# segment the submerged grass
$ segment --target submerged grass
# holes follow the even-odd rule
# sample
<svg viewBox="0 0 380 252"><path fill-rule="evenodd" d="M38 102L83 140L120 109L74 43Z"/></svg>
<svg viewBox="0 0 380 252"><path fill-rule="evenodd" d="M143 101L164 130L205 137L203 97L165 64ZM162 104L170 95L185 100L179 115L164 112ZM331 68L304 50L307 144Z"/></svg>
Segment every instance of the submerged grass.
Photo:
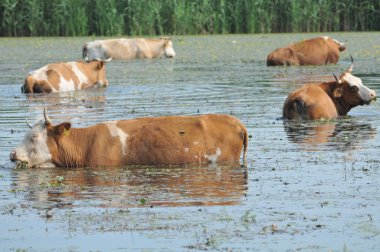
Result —
<svg viewBox="0 0 380 252"><path fill-rule="evenodd" d="M0 5L0 36L73 36L102 35L106 36L119 35L204 34L247 33L280 32L313 32L336 31L371 31L380 29L380 2L373 0L354 1L350 0L335 1L331 0L277 0L273 1L261 0L135 0L123 1L119 0L1 0Z"/></svg>

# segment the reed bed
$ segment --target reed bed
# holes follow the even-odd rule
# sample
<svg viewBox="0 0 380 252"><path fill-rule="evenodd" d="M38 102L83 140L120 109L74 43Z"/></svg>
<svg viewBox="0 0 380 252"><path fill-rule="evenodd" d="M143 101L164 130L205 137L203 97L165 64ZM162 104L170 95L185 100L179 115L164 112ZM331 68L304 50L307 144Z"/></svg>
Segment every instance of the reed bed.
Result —
<svg viewBox="0 0 380 252"><path fill-rule="evenodd" d="M368 0L345 0L341 1L333 0L0 0L0 36L80 36L97 35L104 36L127 35L163 35L249 33L294 32L356 31L371 31L380 30L380 1Z"/></svg>

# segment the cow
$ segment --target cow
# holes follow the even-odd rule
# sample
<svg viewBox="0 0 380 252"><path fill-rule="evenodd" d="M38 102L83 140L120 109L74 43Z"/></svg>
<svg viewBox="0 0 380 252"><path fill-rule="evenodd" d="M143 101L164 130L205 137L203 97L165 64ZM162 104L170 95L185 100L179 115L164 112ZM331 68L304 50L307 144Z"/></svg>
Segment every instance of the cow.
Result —
<svg viewBox="0 0 380 252"><path fill-rule="evenodd" d="M296 66L305 65L316 65L335 64L339 61L340 52L344 51L346 48L345 44L338 41L327 36L319 37L301 41L302 42L295 43L285 47L279 48L270 53L267 58L267 66L288 66L292 65Z"/></svg>
<svg viewBox="0 0 380 252"><path fill-rule="evenodd" d="M351 56L351 65L347 70L343 72L338 79L334 74L335 81L319 83L320 84L306 84L298 89L289 94L283 106L283 119L308 119L312 120L321 119L332 119L346 115L353 108L359 105L369 104L372 101L376 99L376 92L363 85L361 79L352 75L353 64L353 60Z"/></svg>
<svg viewBox="0 0 380 252"><path fill-rule="evenodd" d="M61 62L49 64L41 68L31 72L28 75L25 79L25 83L21 88L21 93L51 93L77 90L90 88L91 87L108 87L108 81L106 78L105 63L111 59L103 60L97 59L90 62L73 61L75 62Z"/></svg>
<svg viewBox="0 0 380 252"><path fill-rule="evenodd" d="M10 153L10 160L17 163L22 163L26 166L33 167L37 166L78 167L114 166L131 165L177 165L215 163L219 162L230 163L238 162L241 154L242 149L244 145L243 163L246 164L247 146L248 141L246 128L237 118L227 115L213 114L194 116L175 116L149 117L116 121L110 121L83 128L72 128L70 122L66 122L53 126L44 108L44 118L35 124L25 136L21 144Z"/></svg>
<svg viewBox="0 0 380 252"><path fill-rule="evenodd" d="M121 39L97 40L85 43L82 50L82 55L84 60L89 61L95 58L105 59L108 58L125 60L136 59L148 59L157 58L163 56L170 58L175 57L175 52L173 48L173 43L169 38L149 39L141 38L129 39L119 38Z"/></svg>

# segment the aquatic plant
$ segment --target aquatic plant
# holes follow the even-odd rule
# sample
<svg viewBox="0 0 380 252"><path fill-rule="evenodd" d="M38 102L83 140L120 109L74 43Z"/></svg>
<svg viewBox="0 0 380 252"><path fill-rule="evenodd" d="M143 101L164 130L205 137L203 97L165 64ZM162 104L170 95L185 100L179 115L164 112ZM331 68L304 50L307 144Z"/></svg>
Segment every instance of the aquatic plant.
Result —
<svg viewBox="0 0 380 252"><path fill-rule="evenodd" d="M238 33L297 32L354 31L369 31L380 30L380 2L373 0L364 0L360 1L344 0L337 1L329 0L276 0L272 1L262 0L132 0L125 1L118 0L1 0L0 4L0 36L75 36L98 35L110 36L115 35L150 35L173 34L215 34Z"/></svg>

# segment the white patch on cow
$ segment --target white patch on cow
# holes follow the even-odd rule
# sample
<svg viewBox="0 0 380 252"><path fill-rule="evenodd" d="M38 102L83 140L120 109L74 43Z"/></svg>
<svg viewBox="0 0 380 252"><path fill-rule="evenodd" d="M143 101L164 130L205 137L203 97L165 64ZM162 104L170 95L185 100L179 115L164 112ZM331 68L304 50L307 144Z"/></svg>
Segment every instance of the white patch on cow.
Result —
<svg viewBox="0 0 380 252"><path fill-rule="evenodd" d="M175 57L176 53L175 55L175 52L173 48L173 45L171 41L168 41L168 45L165 48L165 55L168 57Z"/></svg>
<svg viewBox="0 0 380 252"><path fill-rule="evenodd" d="M372 90L362 84L362 80L359 78L350 74L351 73L345 73L343 77L341 78L345 81L351 86L356 86L358 89L358 94L362 100L366 101L370 101L371 99L371 93L373 96L377 96L376 95L375 91Z"/></svg>
<svg viewBox="0 0 380 252"><path fill-rule="evenodd" d="M82 89L82 84L87 84L88 82L88 77L82 73L78 67L76 62L69 62L68 64L71 66L74 73L78 79L79 80L78 89Z"/></svg>
<svg viewBox="0 0 380 252"><path fill-rule="evenodd" d="M45 66L41 68L30 72L29 75L30 75L34 78L38 80L43 80L47 81L47 74L46 74L48 66Z"/></svg>
<svg viewBox="0 0 380 252"><path fill-rule="evenodd" d="M59 87L59 91L71 91L75 90L75 85L73 80L71 79L67 81L60 73L60 80Z"/></svg>
<svg viewBox="0 0 380 252"><path fill-rule="evenodd" d="M54 166L51 161L52 157L49 148L47 144L47 132L44 119L35 124L33 127L25 136L22 142L11 154L15 156L18 161L25 161L34 166Z"/></svg>
<svg viewBox="0 0 380 252"><path fill-rule="evenodd" d="M329 36L322 36L323 39L327 41L329 38Z"/></svg>
<svg viewBox="0 0 380 252"><path fill-rule="evenodd" d="M185 147L184 150L186 153L189 152L189 148L187 147Z"/></svg>
<svg viewBox="0 0 380 252"><path fill-rule="evenodd" d="M212 163L216 163L218 158L221 155L221 151L219 147L216 149L216 153L215 154L209 155L205 154L204 156L207 160L208 158L208 161Z"/></svg>
<svg viewBox="0 0 380 252"><path fill-rule="evenodd" d="M194 141L193 143L194 145L198 145L199 143L199 141Z"/></svg>
<svg viewBox="0 0 380 252"><path fill-rule="evenodd" d="M106 123L105 123L109 130L112 137L118 137L122 146L122 151L124 155L126 153L127 143L127 139L129 135L120 128L116 126L118 121L111 121Z"/></svg>

